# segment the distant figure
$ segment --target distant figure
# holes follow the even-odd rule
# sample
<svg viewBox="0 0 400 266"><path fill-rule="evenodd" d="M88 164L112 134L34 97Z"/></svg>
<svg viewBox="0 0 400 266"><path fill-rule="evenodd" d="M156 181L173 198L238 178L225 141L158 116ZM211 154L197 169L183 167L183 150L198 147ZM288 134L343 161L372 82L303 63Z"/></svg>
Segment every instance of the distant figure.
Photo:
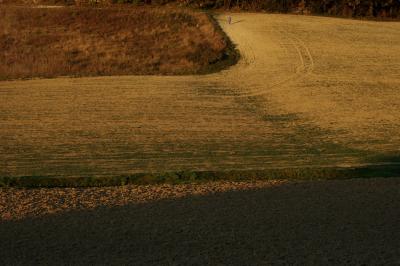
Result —
<svg viewBox="0 0 400 266"><path fill-rule="evenodd" d="M231 24L232 19L231 16L228 16L228 24Z"/></svg>

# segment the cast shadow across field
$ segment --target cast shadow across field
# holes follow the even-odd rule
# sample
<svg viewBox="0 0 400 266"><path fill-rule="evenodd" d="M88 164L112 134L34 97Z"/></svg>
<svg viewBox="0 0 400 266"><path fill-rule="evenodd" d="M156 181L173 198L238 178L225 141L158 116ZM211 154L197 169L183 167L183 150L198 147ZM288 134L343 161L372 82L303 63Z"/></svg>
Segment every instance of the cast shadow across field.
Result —
<svg viewBox="0 0 400 266"><path fill-rule="evenodd" d="M229 265L299 264L391 264L399 261L400 226L396 217L400 217L399 179L356 179L343 181L327 181L295 182L252 190L229 192L167 200L142 204L132 204L116 207L103 207L91 210L79 210L17 221L0 221L0 263L4 265L25 264L81 264L188 265L225 264Z"/></svg>

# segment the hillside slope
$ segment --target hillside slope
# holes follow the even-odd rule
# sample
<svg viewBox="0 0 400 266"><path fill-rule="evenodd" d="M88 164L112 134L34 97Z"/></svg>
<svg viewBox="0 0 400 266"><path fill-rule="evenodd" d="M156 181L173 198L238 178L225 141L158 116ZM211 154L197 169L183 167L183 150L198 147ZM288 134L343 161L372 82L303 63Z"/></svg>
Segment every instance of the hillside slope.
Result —
<svg viewBox="0 0 400 266"><path fill-rule="evenodd" d="M400 132L400 35L400 22L378 22L291 15L230 13L217 18L227 34L237 46L242 59L229 69L209 75L161 77L155 76L140 76L81 78L69 78L0 82L0 163L0 176L56 176L60 177L87 176L125 176L139 172L226 170L237 170L334 166L357 166L369 164L389 164L399 162ZM226 24L227 15L232 16L233 24Z"/></svg>
<svg viewBox="0 0 400 266"><path fill-rule="evenodd" d="M232 58L228 54L230 49L229 41L213 20L207 14L190 10L171 7L167 8L153 7L120 8L116 7L102 8L39 8L4 6L0 5L0 80L22 78L68 76L88 76L111 75L144 74L184 74L205 73L225 67Z"/></svg>

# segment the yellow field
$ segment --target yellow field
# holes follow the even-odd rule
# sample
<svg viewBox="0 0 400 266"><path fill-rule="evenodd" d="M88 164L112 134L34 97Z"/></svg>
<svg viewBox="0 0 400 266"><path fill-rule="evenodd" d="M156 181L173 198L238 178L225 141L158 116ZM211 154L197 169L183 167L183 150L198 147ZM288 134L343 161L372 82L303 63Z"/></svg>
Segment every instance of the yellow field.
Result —
<svg viewBox="0 0 400 266"><path fill-rule="evenodd" d="M260 14L233 14L233 24L227 26L225 14L219 16L219 22L240 51L242 58L239 64L219 73L202 76L163 77L149 76L135 76L84 78L66 78L0 82L0 176L105 176L154 171L256 169L315 166L355 166L373 163L399 163L400 128L400 23L363 21L301 16Z"/></svg>

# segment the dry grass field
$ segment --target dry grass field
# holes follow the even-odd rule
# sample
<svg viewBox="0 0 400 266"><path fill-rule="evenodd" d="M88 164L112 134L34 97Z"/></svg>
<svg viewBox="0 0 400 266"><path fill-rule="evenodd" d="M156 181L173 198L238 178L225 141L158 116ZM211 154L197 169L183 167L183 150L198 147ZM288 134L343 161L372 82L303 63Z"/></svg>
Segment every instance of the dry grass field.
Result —
<svg viewBox="0 0 400 266"><path fill-rule="evenodd" d="M330 18L283 15L249 14L233 14L233 24L227 25L225 14L218 18L223 28L240 50L242 58L238 64L222 72L203 76L139 76L48 79L0 82L0 142L1 176L99 177L128 175L139 172L158 172L188 170L242 170L338 166L353 167L372 164L398 164L400 140L400 50L399 23L391 22L384 23Z"/></svg>
<svg viewBox="0 0 400 266"><path fill-rule="evenodd" d="M116 75L137 74L179 74L198 73L210 71L210 67L219 68L215 64L224 58L227 47L226 40L220 31L216 30L206 14L172 7L168 8L119 7L109 8L44 8L16 7L0 4L0 80L37 77L74 76Z"/></svg>
<svg viewBox="0 0 400 266"><path fill-rule="evenodd" d="M199 76L126 76L0 81L0 177L57 177L61 178L127 176L140 172L231 170L249 171L275 169L305 171L312 168L343 167L350 169L368 165L399 166L400 149L400 23L388 22L383 23L330 18L263 14L232 14L233 24L226 24L226 14L220 14L218 21L240 51L241 59L237 65L218 73ZM0 264L55 264L216 265L398 265L400 261L399 178L371 178L346 180L214 182L202 184L193 184L91 188L0 188Z"/></svg>

